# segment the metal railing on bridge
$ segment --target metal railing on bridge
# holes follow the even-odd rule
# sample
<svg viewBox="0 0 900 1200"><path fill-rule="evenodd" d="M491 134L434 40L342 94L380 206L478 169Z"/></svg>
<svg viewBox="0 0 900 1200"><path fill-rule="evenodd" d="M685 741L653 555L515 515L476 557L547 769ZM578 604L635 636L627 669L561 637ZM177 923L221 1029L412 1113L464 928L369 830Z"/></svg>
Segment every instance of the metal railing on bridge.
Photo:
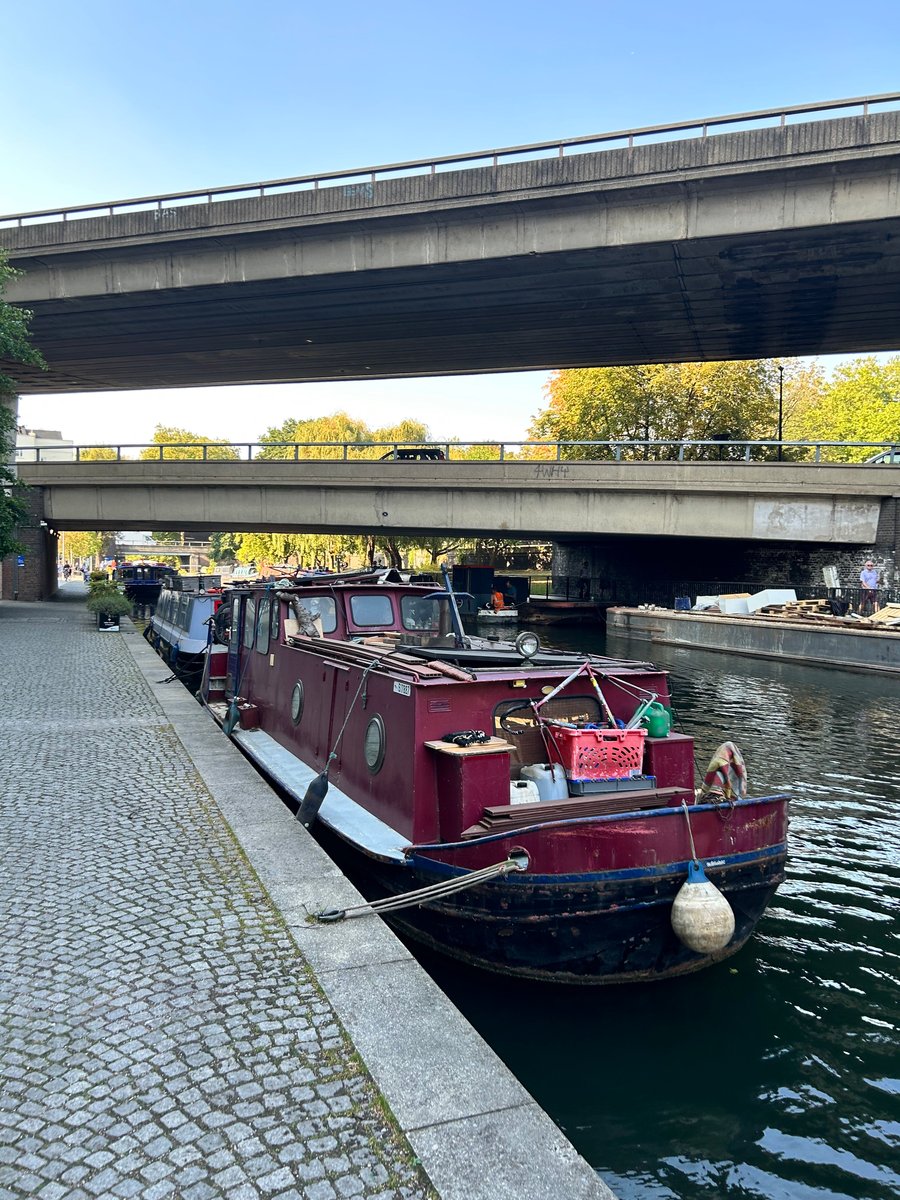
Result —
<svg viewBox="0 0 900 1200"><path fill-rule="evenodd" d="M666 123L508 147L270 180L41 210L0 216L0 227L114 215L120 212L160 210L192 203L252 198L300 190L318 190L324 185L350 187L363 197L371 196L375 183L386 179L424 174L438 174L441 168L497 167L501 162L524 161L566 156L568 150L584 151L592 147L603 150L626 148L668 140L678 134L704 138L726 129L785 126L794 119L822 113L866 116L876 110L889 110L900 106L900 92L879 94Z"/></svg>
<svg viewBox="0 0 900 1200"><path fill-rule="evenodd" d="M900 443L885 441L809 441L733 440L718 436L699 440L647 439L499 442L495 441L411 443L395 442L229 442L22 447L16 450L16 463L92 464L151 461L187 461L203 463L283 461L387 462L426 463L438 469L454 462L551 464L607 461L626 463L674 462L781 463L786 466L805 463L900 464Z"/></svg>

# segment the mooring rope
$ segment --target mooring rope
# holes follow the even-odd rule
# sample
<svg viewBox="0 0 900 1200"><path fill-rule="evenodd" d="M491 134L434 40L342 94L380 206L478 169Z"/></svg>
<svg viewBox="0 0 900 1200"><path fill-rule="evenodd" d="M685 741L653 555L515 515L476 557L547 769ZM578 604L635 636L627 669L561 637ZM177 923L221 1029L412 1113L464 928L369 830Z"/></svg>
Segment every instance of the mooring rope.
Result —
<svg viewBox="0 0 900 1200"><path fill-rule="evenodd" d="M687 823L687 827L691 850L692 860L695 865L699 863L696 852L689 813L686 802L682 801L681 807L683 811Z"/></svg>
<svg viewBox="0 0 900 1200"><path fill-rule="evenodd" d="M377 915L427 903L487 881L513 873L527 871L529 864L529 855L520 852L512 854L504 861L469 873L469 874L409 892L349 908L329 910L314 914L316 920L323 922L334 922L362 915Z"/></svg>

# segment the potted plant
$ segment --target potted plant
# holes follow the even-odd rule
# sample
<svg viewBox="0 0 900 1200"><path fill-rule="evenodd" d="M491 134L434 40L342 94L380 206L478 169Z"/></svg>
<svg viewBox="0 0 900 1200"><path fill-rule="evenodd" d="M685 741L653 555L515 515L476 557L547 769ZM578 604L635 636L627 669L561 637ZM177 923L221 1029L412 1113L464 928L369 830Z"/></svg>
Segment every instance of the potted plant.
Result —
<svg viewBox="0 0 900 1200"><path fill-rule="evenodd" d="M108 583L97 582L91 589L87 601L87 609L97 616L97 629L105 631L119 631L119 616L129 614L132 609L131 603L115 586Z"/></svg>

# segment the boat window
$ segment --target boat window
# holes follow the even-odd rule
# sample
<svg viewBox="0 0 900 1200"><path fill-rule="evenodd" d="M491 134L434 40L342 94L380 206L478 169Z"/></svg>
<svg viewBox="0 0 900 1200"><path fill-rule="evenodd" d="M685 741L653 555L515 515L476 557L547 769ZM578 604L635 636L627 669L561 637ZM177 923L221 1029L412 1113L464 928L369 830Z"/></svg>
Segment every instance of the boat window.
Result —
<svg viewBox="0 0 900 1200"><path fill-rule="evenodd" d="M350 597L351 614L354 624L361 627L392 627L394 623L393 607L389 595L356 595Z"/></svg>
<svg viewBox="0 0 900 1200"><path fill-rule="evenodd" d="M168 614L169 594L165 592L161 597L157 605L156 614L161 620L168 620Z"/></svg>
<svg viewBox="0 0 900 1200"><path fill-rule="evenodd" d="M247 597L244 616L243 645L247 648L253 648L255 633L256 599L252 597Z"/></svg>
<svg viewBox="0 0 900 1200"><path fill-rule="evenodd" d="M293 724L297 725L300 721L303 713L304 701L304 690L302 680L297 680L292 691L291 702L291 717Z"/></svg>
<svg viewBox="0 0 900 1200"><path fill-rule="evenodd" d="M292 598L313 617L321 617L323 635L334 632L337 625L335 599L330 596L314 596L296 595Z"/></svg>
<svg viewBox="0 0 900 1200"><path fill-rule="evenodd" d="M279 635L280 621L280 609L281 607L279 598L275 596L272 601L271 609L270 636L271 640L277 641Z"/></svg>
<svg viewBox="0 0 900 1200"><path fill-rule="evenodd" d="M401 597L401 616L403 627L410 630L426 630L435 632L439 630L440 607L438 599L433 597L411 596Z"/></svg>
<svg viewBox="0 0 900 1200"><path fill-rule="evenodd" d="M255 647L258 653L266 653L268 649L270 626L270 607L271 597L265 596L259 600L256 626Z"/></svg>
<svg viewBox="0 0 900 1200"><path fill-rule="evenodd" d="M231 615L229 621L229 652L236 652L239 644L240 636L240 597L234 597L227 601L231 606Z"/></svg>
<svg viewBox="0 0 900 1200"><path fill-rule="evenodd" d="M177 624L183 629L188 629L189 617L190 597L187 593L182 593L180 599L178 611Z"/></svg>
<svg viewBox="0 0 900 1200"><path fill-rule="evenodd" d="M364 738L364 756L368 769L373 775L379 772L384 762L386 743L386 735L384 719L377 714L369 721Z"/></svg>

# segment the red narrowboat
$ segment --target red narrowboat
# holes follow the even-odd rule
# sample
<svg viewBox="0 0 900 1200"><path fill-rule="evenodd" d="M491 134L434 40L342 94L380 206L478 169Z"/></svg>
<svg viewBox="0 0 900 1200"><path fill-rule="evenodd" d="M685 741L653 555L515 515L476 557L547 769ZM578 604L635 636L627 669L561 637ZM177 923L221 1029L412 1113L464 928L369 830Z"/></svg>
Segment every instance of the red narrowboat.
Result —
<svg viewBox="0 0 900 1200"><path fill-rule="evenodd" d="M465 637L452 592L425 585L346 576L241 588L227 595L217 623L227 643L212 649L209 672L220 681L208 707L243 750L297 802L300 820L326 825L371 881L373 894L391 900L385 918L410 937L477 967L514 976L578 984L657 980L692 972L735 953L748 939L785 874L788 796L747 797L740 753L728 742L700 790L695 790L694 740L670 730L668 676L650 663L543 651L533 634L521 634L514 645ZM692 935L673 910L704 895L726 920L713 934Z"/></svg>

